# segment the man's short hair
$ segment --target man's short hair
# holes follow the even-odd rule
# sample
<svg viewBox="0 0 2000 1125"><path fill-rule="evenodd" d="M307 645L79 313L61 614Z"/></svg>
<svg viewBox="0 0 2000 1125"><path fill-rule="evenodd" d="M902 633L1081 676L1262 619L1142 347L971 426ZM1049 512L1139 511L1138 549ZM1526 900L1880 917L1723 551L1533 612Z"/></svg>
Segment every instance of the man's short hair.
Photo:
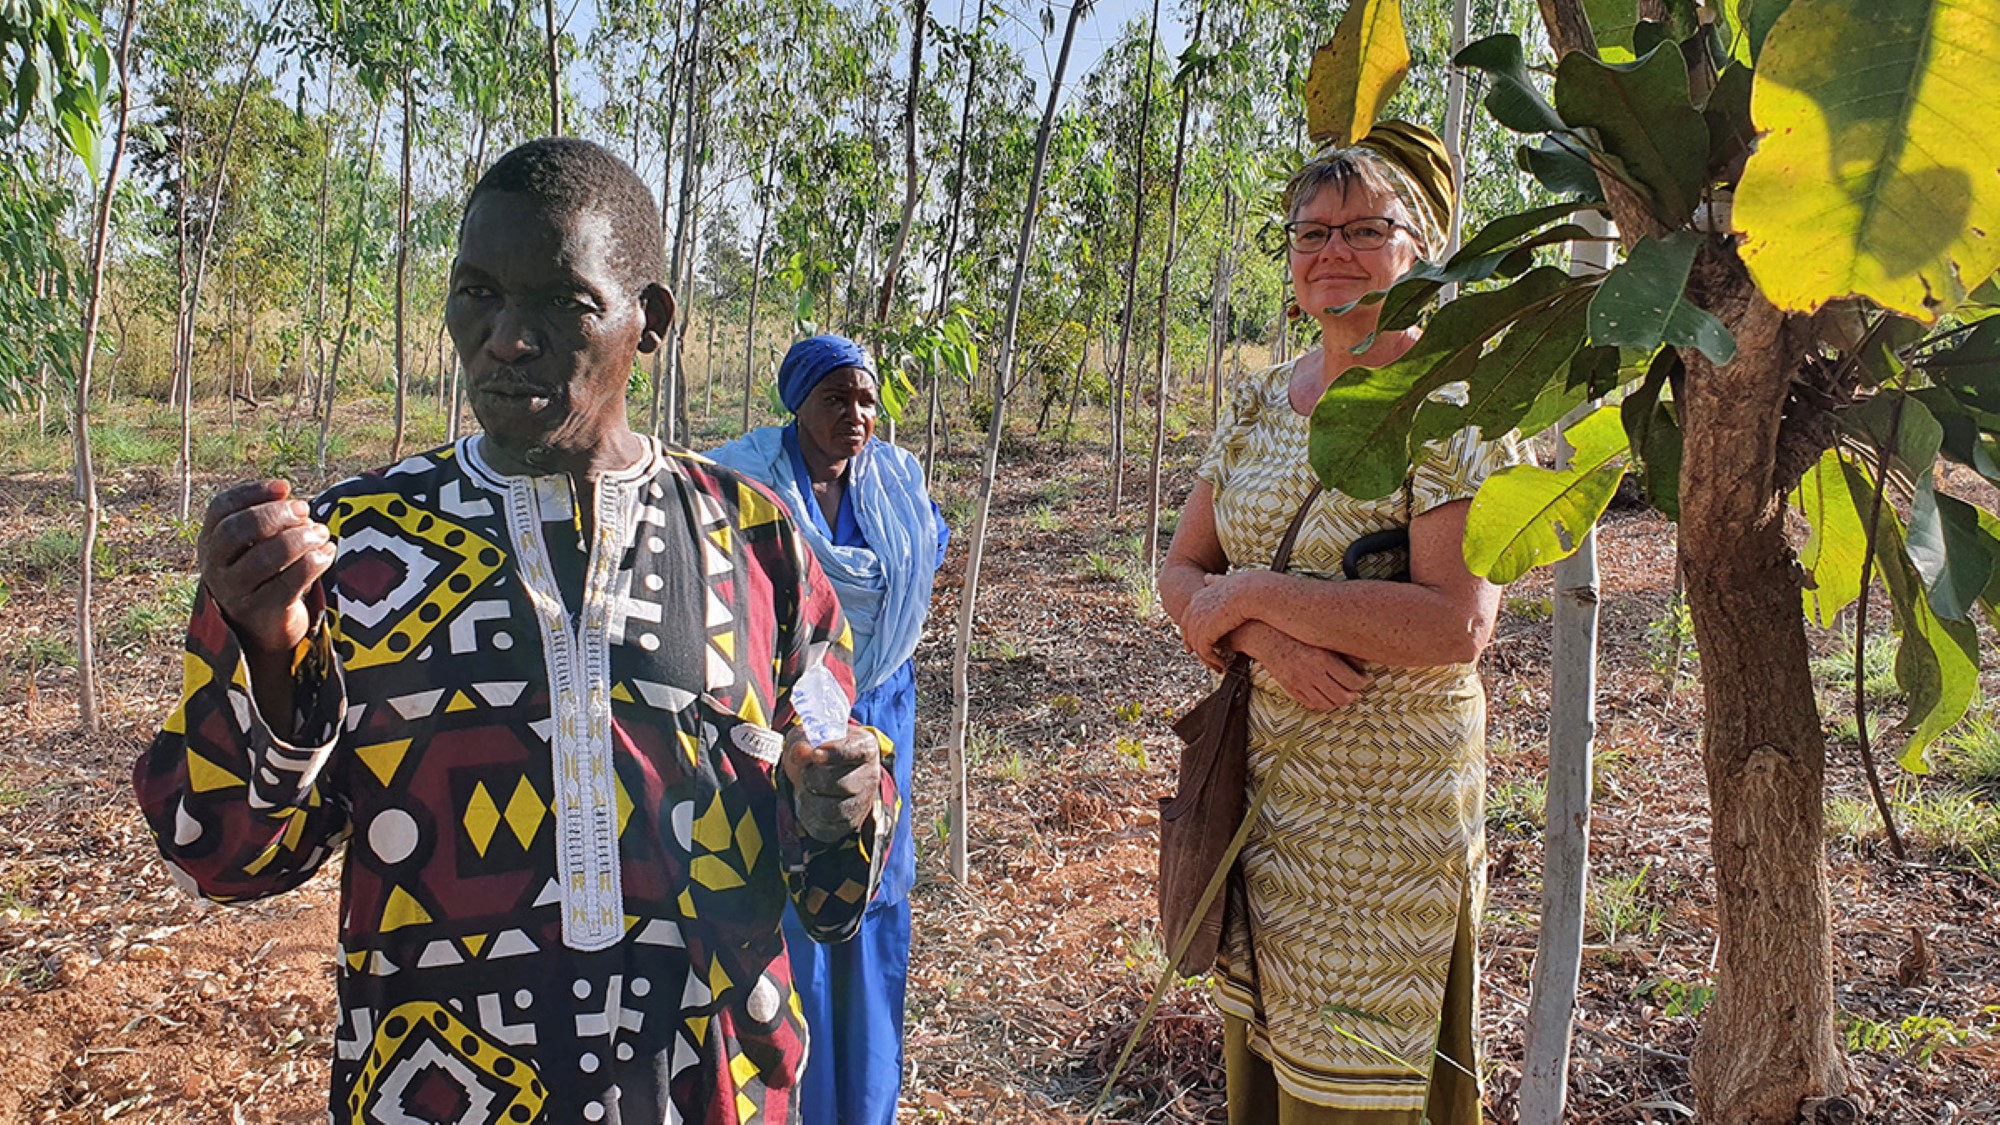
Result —
<svg viewBox="0 0 2000 1125"><path fill-rule="evenodd" d="M648 283L664 281L666 258L661 216L650 189L624 160L598 144L574 137L548 137L527 142L506 153L479 178L466 202L466 213L483 192L514 192L534 198L554 217L570 219L589 214L601 214L611 220L618 240L617 267L635 292Z"/></svg>

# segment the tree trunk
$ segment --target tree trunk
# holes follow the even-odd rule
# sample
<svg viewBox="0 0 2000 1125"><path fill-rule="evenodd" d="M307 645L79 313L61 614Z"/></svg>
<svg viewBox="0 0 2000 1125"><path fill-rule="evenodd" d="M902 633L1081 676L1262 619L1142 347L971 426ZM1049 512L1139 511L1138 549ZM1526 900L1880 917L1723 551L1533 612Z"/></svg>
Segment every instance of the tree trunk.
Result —
<svg viewBox="0 0 2000 1125"><path fill-rule="evenodd" d="M749 433L750 427L755 377L754 356L759 295L763 270L762 266L771 208L770 183L775 165L775 139L767 147L765 163L765 181L757 197L760 208L758 232L755 240L751 268L751 281L748 301L742 402L741 407L741 433Z"/></svg>
<svg viewBox="0 0 2000 1125"><path fill-rule="evenodd" d="M332 126L334 122L333 86L335 68L328 66L325 97L327 147L323 162L314 241L311 328L312 343L311 380L315 402L323 382L327 357L324 324L326 312L326 275L328 266L331 195L331 170L333 162ZM303 363L301 375L286 422L287 432L305 394L307 382Z"/></svg>
<svg viewBox="0 0 2000 1125"><path fill-rule="evenodd" d="M962 885L969 877L968 780L965 750L969 713L969 651L976 609L979 575L997 471L997 456L1004 425L1004 395L1009 379L1022 296L1028 269L1053 124L1076 33L1093 0L1076 0L1069 13L1057 62L1049 82L1048 101L1037 135L1036 149L1003 325L999 367L986 444L977 511L961 595L952 674L953 695L949 737L950 783L946 802L951 833L950 854L953 875Z"/></svg>
<svg viewBox="0 0 2000 1125"><path fill-rule="evenodd" d="M383 104L378 102L361 182L362 186L356 203L354 241L346 278L341 321L333 353L325 379L316 452L316 467L319 479L323 482L327 475L330 432L337 390L337 377L351 328L359 259L367 224L367 197L378 150Z"/></svg>
<svg viewBox="0 0 2000 1125"><path fill-rule="evenodd" d="M1158 310L1156 418L1149 463L1148 515L1143 535L1147 577L1157 574L1159 559L1159 523L1163 499L1162 474L1168 394L1171 276L1178 249L1178 218L1192 100L1193 78L1183 79L1173 164L1170 180L1166 240L1160 277ZM1205 2L1197 11L1187 50L1192 53L1198 47L1208 9Z"/></svg>
<svg viewBox="0 0 2000 1125"><path fill-rule="evenodd" d="M949 310L953 289L953 272L965 194L971 123L981 56L981 37L988 0L979 0L968 50L966 83L961 108L961 122L955 157L955 171L946 229L947 235L943 252L938 295L933 320L944 318ZM932 479L935 453L939 448L949 451L950 421L940 402L941 391L933 375L933 393L927 425L926 479ZM965 391L970 393L969 381Z"/></svg>
<svg viewBox="0 0 2000 1125"><path fill-rule="evenodd" d="M561 69L559 49L559 33L557 25L554 0L544 0L544 8L546 39L546 65L550 103L550 135L561 136L565 130L561 91Z"/></svg>
<svg viewBox="0 0 2000 1125"><path fill-rule="evenodd" d="M1558 1125L1565 1120L1571 1033L1581 961L1587 880L1596 708L1599 586L1595 529L1586 532L1574 553L1555 564L1549 774L1546 792L1542 911L1533 967L1520 1092L1520 1125ZM1611 245L1602 241L1571 244L1571 273L1579 275L1600 273L1611 267ZM1609 235L1609 224L1594 215L1583 222L1597 236ZM1566 440L1559 442L1558 467L1569 467L1574 450ZM1565 430L1593 410L1595 403L1580 408L1563 421Z"/></svg>
<svg viewBox="0 0 2000 1125"><path fill-rule="evenodd" d="M1738 359L1718 369L1693 349L1682 349L1687 368L1680 537L1688 606L1702 660L1703 758L1709 791L1720 939L1716 998L1705 1014L1691 1072L1701 1118L1723 1125L1792 1123L1806 1098L1840 1094L1845 1088L1845 1065L1835 1028L1830 915L1823 835L1825 740L1816 705L1799 596L1798 564L1784 531L1786 485L1775 477L1777 434L1804 336L1758 292L1738 261L1711 248L1697 266L1702 305L1721 315L1738 340Z"/></svg>
<svg viewBox="0 0 2000 1125"><path fill-rule="evenodd" d="M904 115L904 130L906 143L904 199L897 234L885 268L880 298L875 317L877 326L887 322L908 237L919 197L917 120L921 90L922 55L929 0L915 0L908 90Z"/></svg>
<svg viewBox="0 0 2000 1125"><path fill-rule="evenodd" d="M673 194L672 178L674 149L680 104L679 85L683 75L678 70L665 80L667 115L662 131L663 167L661 189L662 240L666 238ZM666 348L656 349L653 357L650 402L649 431L657 435L665 423L663 412L666 374ZM675 50L668 57L680 60L674 64L684 70L691 67L692 54L681 35L681 4L676 0L674 11ZM695 0L697 19L703 0ZM671 274L661 282L671 287Z"/></svg>
<svg viewBox="0 0 2000 1125"><path fill-rule="evenodd" d="M181 421L180 476L178 515L184 522L190 516L192 483L191 453L192 437L192 379L193 341L204 279L231 150L249 88L259 73L257 66L261 51L277 21L267 20L261 22L240 82L222 144L216 158L216 167L201 238L195 250L195 263L186 305L187 329L183 339L183 392Z"/></svg>
<svg viewBox="0 0 2000 1125"><path fill-rule="evenodd" d="M413 138L416 111L409 69L405 69L402 76L401 168L400 173L394 292L395 370L394 429L390 461L400 461L403 455L409 375L407 357L407 274L412 168Z"/></svg>
<svg viewBox="0 0 2000 1125"><path fill-rule="evenodd" d="M1125 388L1135 306L1136 288L1145 215L1145 181L1147 131L1152 100L1154 64L1159 27L1160 0L1153 0L1139 118L1134 149L1133 193L1133 229L1125 270L1125 287L1116 362L1110 381L1111 431L1111 514L1114 519L1122 509L1125 453Z"/></svg>
<svg viewBox="0 0 2000 1125"><path fill-rule="evenodd" d="M118 47L118 106L113 153L106 168L88 264L89 290L85 307L79 365L74 392L74 433L77 485L84 513L76 613L79 683L79 719L85 731L96 731L102 727L94 648L92 560L101 522L101 510L90 441L90 401L92 373L105 287L106 261L110 237L112 209L127 141L130 100L130 47L136 15L136 0L126 0Z"/></svg>

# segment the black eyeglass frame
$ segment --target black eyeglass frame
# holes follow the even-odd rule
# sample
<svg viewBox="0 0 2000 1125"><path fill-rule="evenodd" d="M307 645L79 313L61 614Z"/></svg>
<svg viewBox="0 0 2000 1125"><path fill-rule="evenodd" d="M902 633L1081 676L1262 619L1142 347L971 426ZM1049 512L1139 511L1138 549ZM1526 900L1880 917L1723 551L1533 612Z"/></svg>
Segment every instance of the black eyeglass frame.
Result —
<svg viewBox="0 0 2000 1125"><path fill-rule="evenodd" d="M1341 224L1328 224L1314 220L1293 220L1281 226L1287 247L1291 253L1312 254L1321 252L1336 234L1351 251L1362 253L1378 250L1387 245L1396 230L1401 229L1414 235L1417 231L1408 224L1389 216L1363 216ZM1382 223L1389 227L1381 243L1364 247L1355 245L1346 232L1348 227L1368 223ZM1325 229L1326 239L1310 249L1300 247L1297 242L1299 228L1308 226Z"/></svg>

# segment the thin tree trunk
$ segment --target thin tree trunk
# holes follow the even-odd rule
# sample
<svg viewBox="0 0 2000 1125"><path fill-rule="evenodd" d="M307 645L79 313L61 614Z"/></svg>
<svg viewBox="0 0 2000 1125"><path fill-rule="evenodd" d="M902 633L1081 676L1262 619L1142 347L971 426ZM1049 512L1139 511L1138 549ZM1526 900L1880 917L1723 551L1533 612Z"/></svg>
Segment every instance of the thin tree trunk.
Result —
<svg viewBox="0 0 2000 1125"><path fill-rule="evenodd" d="M668 114L663 130L662 150L664 155L661 195L662 237L668 233L668 217L671 213L673 154L681 100L679 93L681 80L693 83L694 52L704 0L695 0L690 40L680 39L680 3L675 5L676 56L680 70L666 83ZM664 346L653 353L649 431L658 435L669 422L665 412L668 375L668 349ZM673 269L665 281L670 286L677 269ZM684 162L681 175L685 185L687 172Z"/></svg>
<svg viewBox="0 0 2000 1125"><path fill-rule="evenodd" d="M403 111L401 125L401 161L397 229L396 270L394 284L394 319L396 383L391 461L401 461L404 446L409 375L407 355L407 278L414 128L416 113L410 71L405 69L402 76Z"/></svg>
<svg viewBox="0 0 2000 1125"><path fill-rule="evenodd" d="M749 433L755 378L754 356L759 293L763 271L763 258L771 208L769 196L770 181L775 164L775 139L767 146L765 181L758 195L760 210L758 231L754 245L747 317L741 422L741 433Z"/></svg>
<svg viewBox="0 0 2000 1125"><path fill-rule="evenodd" d="M559 32L557 26L554 0L544 0L544 8L546 39L546 65L550 103L550 136L562 136L565 131L562 102Z"/></svg>
<svg viewBox="0 0 2000 1125"><path fill-rule="evenodd" d="M316 454L316 470L321 481L327 477L329 438L338 385L337 377L350 333L360 252L366 233L368 192L376 160L384 104L378 102L355 212L355 233L345 285L341 322L324 386Z"/></svg>
<svg viewBox="0 0 2000 1125"><path fill-rule="evenodd" d="M450 386L447 411L447 441L456 442L459 436L463 393L463 367L454 342L451 359ZM467 194L483 172L490 127L490 122L482 110L479 117L478 132L473 159L467 174Z"/></svg>
<svg viewBox="0 0 2000 1125"><path fill-rule="evenodd" d="M1122 508L1125 452L1125 386L1136 299L1136 288L1145 214L1145 179L1147 130L1152 102L1154 63L1159 27L1160 0L1154 0L1147 44L1147 54L1134 156L1133 189L1134 193L1133 228L1125 270L1126 281L1116 362L1110 385L1112 445L1111 458L1111 514L1115 518Z"/></svg>
<svg viewBox="0 0 2000 1125"><path fill-rule="evenodd" d="M127 141L130 100L130 47L136 16L136 0L126 0L118 47L118 107L113 151L105 173L90 253L88 298L85 306L81 346L74 401L75 472L84 515L76 612L79 683L79 720L86 731L98 731L102 725L94 646L93 557L101 522L101 509L90 440L90 401L92 373L105 287L106 260L110 238L112 207Z"/></svg>
<svg viewBox="0 0 2000 1125"><path fill-rule="evenodd" d="M1162 475L1168 394L1171 276L1178 249L1178 219L1192 97L1193 78L1183 78L1176 134L1175 155L1170 179L1166 245L1161 269L1158 308L1156 416L1149 467L1148 516L1142 537L1148 577L1158 573L1159 523L1163 498ZM1187 50L1191 52L1198 48L1207 13L1205 2L1197 11Z"/></svg>
<svg viewBox="0 0 2000 1125"><path fill-rule="evenodd" d="M313 359L310 365L315 402L324 377L326 352L324 323L326 312L326 281L331 201L331 170L333 162L332 140L334 67L327 67L325 106L328 135L318 202L314 247L311 328ZM285 427L289 431L292 415L297 411L306 389L306 374L303 369Z"/></svg>
<svg viewBox="0 0 2000 1125"><path fill-rule="evenodd" d="M182 401L180 462L179 517L184 521L189 518L192 487L191 447L192 443L192 380L193 338L203 285L230 154L249 88L259 73L257 65L262 49L277 21L268 20L261 22L239 84L231 114L219 152L201 239L195 251L195 264L187 304L187 330L183 342L184 395Z"/></svg>
<svg viewBox="0 0 2000 1125"><path fill-rule="evenodd" d="M997 457L1005 420L1004 395L1011 372L1014 343L1038 214L1050 137L1076 33L1093 0L1076 0L1068 16L1058 59L1049 83L1047 106L1038 131L1035 156L1003 324L998 376L986 444L977 510L962 590L952 673L953 695L949 737L950 779L947 801L951 837L950 852L953 877L963 884L969 876L968 780L965 750L969 713L969 652L977 601L979 576L997 472Z"/></svg>
<svg viewBox="0 0 2000 1125"><path fill-rule="evenodd" d="M1587 879L1596 709L1599 592L1595 529L1586 532L1574 553L1554 567L1553 666L1548 782L1546 791L1542 910L1532 979L1519 1103L1521 1125L1560 1125L1565 1119L1572 1022L1581 961ZM1608 241L1573 243L1572 273L1600 273L1609 268L1611 255ZM1566 440L1559 441L1558 467L1569 467L1573 450ZM1609 234L1609 227L1600 217L1585 220L1597 235ZM1594 404L1579 409L1563 423L1565 430L1590 411Z"/></svg>
<svg viewBox="0 0 2000 1125"><path fill-rule="evenodd" d="M961 108L961 120L955 160L956 166L947 223L947 236L943 253L939 290L934 320L943 318L949 310L954 280L953 272L965 191L972 112L976 95L981 51L979 36L987 9L987 0L979 0L975 14L974 31L968 53L965 92ZM939 448L949 452L950 420L934 392L927 436L927 479L932 479L928 470L934 463L934 451ZM968 397L971 389L969 381L965 388Z"/></svg>
<svg viewBox="0 0 2000 1125"><path fill-rule="evenodd" d="M879 326L887 322L907 241L920 193L918 173L918 113L921 90L922 55L929 0L915 0L908 90L904 114L905 152L905 191L898 231L885 268L880 299L876 311L875 321Z"/></svg>

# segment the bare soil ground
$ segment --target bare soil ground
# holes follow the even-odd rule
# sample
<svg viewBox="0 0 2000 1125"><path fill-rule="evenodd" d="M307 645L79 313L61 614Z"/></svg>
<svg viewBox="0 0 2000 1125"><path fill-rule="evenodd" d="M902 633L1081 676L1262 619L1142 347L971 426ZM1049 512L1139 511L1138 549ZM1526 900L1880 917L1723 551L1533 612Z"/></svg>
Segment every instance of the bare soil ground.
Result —
<svg viewBox="0 0 2000 1125"><path fill-rule="evenodd" d="M1111 513L1103 448L1028 441L1006 447L981 585L971 676L971 880L949 878L944 813L949 666L978 468L964 441L941 465L938 491L957 530L919 662L922 698L916 814L920 853L908 1029L907 1120L1056 1123L1084 1119L1162 964L1152 922L1155 798L1171 789L1176 749L1168 719L1202 692L1206 678L1155 607L1136 550L1146 502L1143 474L1128 475L1124 511ZM98 586L108 729L86 737L75 726L75 671L64 664L73 614L75 509L66 477L27 473L0 480L0 1123L323 1121L337 888L331 871L280 900L221 909L171 886L129 798L129 764L173 702L192 548L160 473L135 471L112 480ZM1574 1122L1676 1122L1692 1118L1686 1066L1712 973L1715 923L1699 752L1700 693L1691 651L1674 673L1672 527L1639 509L1619 509L1604 525L1600 758L1592 847L1594 892L1570 1085ZM1843 1025L1867 1122L2000 1121L2000 887L1992 867L1944 846L1919 846L1918 862L1898 867L1868 833L1829 839ZM1548 579L1519 582L1484 668L1492 701L1491 896L1481 940L1489 1117L1512 1122L1537 914L1549 664ZM1220 1120L1220 1023L1198 981L1174 987L1105 1116L1128 1122ZM1199 435L1172 444L1165 508L1185 496ZM1837 800L1863 792L1850 747L1835 745L1830 773Z"/></svg>

